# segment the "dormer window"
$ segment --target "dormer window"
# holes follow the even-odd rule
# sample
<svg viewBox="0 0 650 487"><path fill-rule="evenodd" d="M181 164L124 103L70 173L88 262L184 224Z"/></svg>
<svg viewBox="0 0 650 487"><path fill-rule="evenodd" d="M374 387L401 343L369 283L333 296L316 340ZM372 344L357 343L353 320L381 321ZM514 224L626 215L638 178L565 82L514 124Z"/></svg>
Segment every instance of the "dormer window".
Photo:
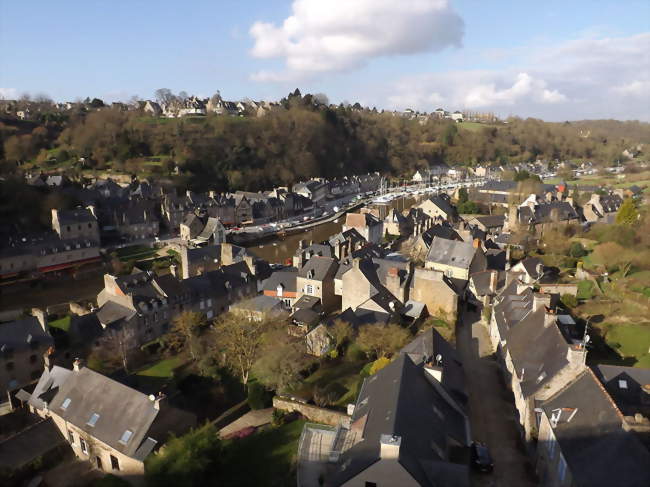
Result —
<svg viewBox="0 0 650 487"><path fill-rule="evenodd" d="M619 380L618 383L619 389L628 389L628 387L627 380Z"/></svg>
<svg viewBox="0 0 650 487"><path fill-rule="evenodd" d="M88 426L94 427L100 417L100 415L96 413L93 413L87 423Z"/></svg>
<svg viewBox="0 0 650 487"><path fill-rule="evenodd" d="M309 279L313 279L315 274L314 269L310 269L308 272L308 277Z"/></svg>
<svg viewBox="0 0 650 487"><path fill-rule="evenodd" d="M122 435L119 441L119 443L126 445L129 441L133 433L131 430L126 430Z"/></svg>

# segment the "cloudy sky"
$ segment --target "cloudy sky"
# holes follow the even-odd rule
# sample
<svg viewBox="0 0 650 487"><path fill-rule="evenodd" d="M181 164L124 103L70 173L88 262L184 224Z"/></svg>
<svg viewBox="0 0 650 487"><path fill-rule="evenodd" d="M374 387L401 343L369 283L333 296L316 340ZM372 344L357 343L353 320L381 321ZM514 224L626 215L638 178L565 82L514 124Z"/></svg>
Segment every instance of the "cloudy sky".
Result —
<svg viewBox="0 0 650 487"><path fill-rule="evenodd" d="M45 93L57 100L73 100L91 95L114 101L136 95L147 99L160 87L207 96L219 90L226 99L277 99L299 86L302 92L325 92L333 102L347 101L380 108L432 110L440 106L450 110L467 109L556 120L607 118L650 120L650 2L646 0L547 0L543 2L514 0L243 0L200 1L134 0L92 1L7 1L0 1L0 97L11 98L24 93Z"/></svg>

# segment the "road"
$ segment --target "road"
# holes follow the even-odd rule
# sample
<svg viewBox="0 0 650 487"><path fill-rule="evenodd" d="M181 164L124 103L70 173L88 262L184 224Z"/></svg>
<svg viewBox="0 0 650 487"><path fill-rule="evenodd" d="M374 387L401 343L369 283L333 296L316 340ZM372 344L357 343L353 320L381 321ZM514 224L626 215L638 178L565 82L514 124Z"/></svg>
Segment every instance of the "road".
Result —
<svg viewBox="0 0 650 487"><path fill-rule="evenodd" d="M488 447L494 462L494 472L490 474L472 474L472 485L482 487L531 487L537 485L532 465L525 452L516 421L516 412L512 394L506 387L500 373L498 364L492 353L487 329L479 322L480 314L464 311L456 331L457 348L464 365L467 387L469 394L469 416L474 440L484 442Z"/></svg>

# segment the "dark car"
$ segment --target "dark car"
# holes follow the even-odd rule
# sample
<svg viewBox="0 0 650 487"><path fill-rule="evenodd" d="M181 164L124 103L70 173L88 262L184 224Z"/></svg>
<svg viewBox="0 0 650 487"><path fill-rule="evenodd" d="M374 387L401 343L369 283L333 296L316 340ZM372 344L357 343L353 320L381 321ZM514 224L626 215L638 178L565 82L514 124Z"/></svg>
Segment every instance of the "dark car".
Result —
<svg viewBox="0 0 650 487"><path fill-rule="evenodd" d="M477 470L481 472L491 472L493 469L493 462L487 447L485 444L478 442L473 442L471 446L471 459L472 467Z"/></svg>

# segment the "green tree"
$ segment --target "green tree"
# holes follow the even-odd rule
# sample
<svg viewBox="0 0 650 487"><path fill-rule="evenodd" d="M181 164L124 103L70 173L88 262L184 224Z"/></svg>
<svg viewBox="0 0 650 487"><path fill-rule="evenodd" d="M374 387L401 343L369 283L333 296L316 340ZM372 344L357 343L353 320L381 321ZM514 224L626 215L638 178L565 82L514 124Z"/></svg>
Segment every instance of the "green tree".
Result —
<svg viewBox="0 0 650 487"><path fill-rule="evenodd" d="M583 245L579 242L573 242L570 247L569 252L570 256L576 258L580 258L586 255L587 255L587 251L584 249Z"/></svg>
<svg viewBox="0 0 650 487"><path fill-rule="evenodd" d="M622 225L630 226L634 224L638 221L638 211L634 202L631 198L626 198L623 202L616 216L616 223Z"/></svg>
<svg viewBox="0 0 650 487"><path fill-rule="evenodd" d="M158 454L149 456L145 464L145 476L147 487L165 487L173 485L181 486L198 485L218 485L222 447L216 428L211 424L207 424L180 437L172 438Z"/></svg>

